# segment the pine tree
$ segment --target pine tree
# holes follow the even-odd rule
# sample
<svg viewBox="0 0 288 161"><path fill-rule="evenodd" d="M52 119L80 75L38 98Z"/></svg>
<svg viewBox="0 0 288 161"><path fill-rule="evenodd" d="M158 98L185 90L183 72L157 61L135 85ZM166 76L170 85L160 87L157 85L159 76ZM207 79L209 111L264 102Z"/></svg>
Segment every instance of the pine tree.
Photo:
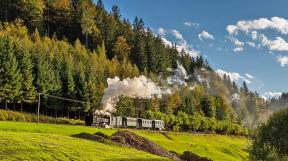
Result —
<svg viewBox="0 0 288 161"><path fill-rule="evenodd" d="M138 67L140 67L140 71L144 71L144 68L147 68L147 56L145 53L145 43L143 37L144 39L144 23L142 19L138 19L138 17L136 17L134 21L133 28L134 32L133 41L133 45L131 57L134 63L137 64Z"/></svg>
<svg viewBox="0 0 288 161"><path fill-rule="evenodd" d="M80 29L78 24L77 23L77 12L76 14L77 2L75 2L79 0L45 0L46 2L46 6L44 16L45 27L47 35L51 36L55 34L56 35L57 33L58 38L62 38L64 36L73 41L78 37L81 35L81 29Z"/></svg>
<svg viewBox="0 0 288 161"><path fill-rule="evenodd" d="M37 27L41 32L43 25L43 15L45 6L43 2L43 0L28 0L30 1L24 0L19 0L17 6L19 9L19 10L21 17L27 25L29 27L30 31L34 31Z"/></svg>
<svg viewBox="0 0 288 161"><path fill-rule="evenodd" d="M113 5L112 8L112 14L117 22L119 22L121 18L121 15L119 7L115 5Z"/></svg>
<svg viewBox="0 0 288 161"><path fill-rule="evenodd" d="M153 56L157 58L153 58L154 63L156 67L155 71L152 71L158 74L162 74L165 75L167 70L165 70L169 67L168 63L169 63L167 59L168 59L167 54L165 50L165 46L164 46L160 37L156 38L155 42L154 46L155 44L155 50L156 50L155 54L157 55Z"/></svg>
<svg viewBox="0 0 288 161"><path fill-rule="evenodd" d="M81 63L79 63L78 66L78 70L76 72L74 80L75 80L76 97L78 99L83 101L87 101L88 97L88 93L86 77L84 65Z"/></svg>
<svg viewBox="0 0 288 161"><path fill-rule="evenodd" d="M111 15L106 16L106 18L104 20L103 24L104 30L103 28L102 34L104 39L105 45L107 51L106 53L108 58L111 59L113 57L114 57L112 49L113 48L113 44L115 44L116 38L117 25L117 21L115 20L114 16L110 14Z"/></svg>
<svg viewBox="0 0 288 161"><path fill-rule="evenodd" d="M215 99L213 96L207 96L201 99L201 106L202 110L204 113L206 117L208 117L215 118L216 114Z"/></svg>
<svg viewBox="0 0 288 161"><path fill-rule="evenodd" d="M18 67L18 63L15 54L15 49L13 40L7 37L3 38L0 38L0 101L6 101L6 109L7 107L7 101L11 102L15 102L17 97L21 96L21 89L22 85L21 83L23 79L22 78L22 73L21 75L20 70Z"/></svg>
<svg viewBox="0 0 288 161"><path fill-rule="evenodd" d="M79 2L79 9L78 13L80 18L80 22L82 30L82 32L85 36L86 47L90 47L87 45L89 45L88 40L88 36L93 33L99 33L99 29L97 27L94 19L96 16L97 12L95 7L91 1L92 0L84 0Z"/></svg>
<svg viewBox="0 0 288 161"><path fill-rule="evenodd" d="M62 66L61 73L61 79L62 87L61 91L62 97L69 98L75 98L75 85L73 75L73 67L72 60L68 58L64 58L64 59L61 66ZM67 114L68 119L69 117L69 112L71 108L72 105L73 107L73 104L67 102L63 102L63 107Z"/></svg>
<svg viewBox="0 0 288 161"><path fill-rule="evenodd" d="M156 72L157 68L157 54L155 49L155 45L154 44L152 31L149 29L148 29L146 38L145 39L145 53L147 56L147 68L149 72Z"/></svg>
<svg viewBox="0 0 288 161"><path fill-rule="evenodd" d="M51 60L44 55L40 54L35 54L36 57L34 58L35 64L38 64L35 67L35 71L36 77L34 81L38 92L40 93L47 94L59 94L61 87L60 75L58 69L54 67Z"/></svg>
<svg viewBox="0 0 288 161"><path fill-rule="evenodd" d="M114 54L120 62L124 60L125 58L127 61L128 57L128 56L130 52L131 48L127 43L125 38L121 36L119 37L118 37L116 41L112 50Z"/></svg>
<svg viewBox="0 0 288 161"><path fill-rule="evenodd" d="M246 94L248 94L249 90L248 86L247 85L245 80L242 85L241 90Z"/></svg>
<svg viewBox="0 0 288 161"><path fill-rule="evenodd" d="M103 0L98 0L97 5L97 7L104 10L104 5L102 1Z"/></svg>
<svg viewBox="0 0 288 161"><path fill-rule="evenodd" d="M68 59L70 58L66 58L62 63L61 81L62 83L62 95L63 97L74 98L75 92L75 85L73 75L73 65L71 60Z"/></svg>
<svg viewBox="0 0 288 161"><path fill-rule="evenodd" d="M34 78L32 74L33 67L31 59L31 55L29 54L27 50L23 51L25 52L20 52L19 50L18 55L19 65L23 78L22 85L22 89L21 89L23 93L22 92L21 101L23 101L25 103L31 103L35 102L36 96L37 95L35 85L34 87L33 82Z"/></svg>

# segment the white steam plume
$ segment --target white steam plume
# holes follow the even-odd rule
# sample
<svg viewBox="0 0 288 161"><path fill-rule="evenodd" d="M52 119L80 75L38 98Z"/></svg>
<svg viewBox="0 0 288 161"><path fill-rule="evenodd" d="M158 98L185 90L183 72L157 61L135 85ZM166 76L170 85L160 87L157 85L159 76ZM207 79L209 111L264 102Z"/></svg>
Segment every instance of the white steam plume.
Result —
<svg viewBox="0 0 288 161"><path fill-rule="evenodd" d="M186 86L187 85L186 80L189 79L190 76L187 75L187 72L183 66L184 65L181 65L177 60L177 68L173 70L170 68L166 69L169 71L173 72L174 76L173 74L172 76L167 78L167 80L168 84L172 85L173 84L177 84Z"/></svg>
<svg viewBox="0 0 288 161"><path fill-rule="evenodd" d="M158 86L151 80L142 75L142 76L131 78L133 79L127 78L121 81L118 77L112 78L113 79L109 78L107 80L108 87L104 90L104 95L102 98L101 102L103 106L103 111L107 111L112 113L116 111L115 106L121 96L129 97L134 98L143 98L150 99L154 97L156 97L161 98L162 94L169 94L171 90L163 89Z"/></svg>

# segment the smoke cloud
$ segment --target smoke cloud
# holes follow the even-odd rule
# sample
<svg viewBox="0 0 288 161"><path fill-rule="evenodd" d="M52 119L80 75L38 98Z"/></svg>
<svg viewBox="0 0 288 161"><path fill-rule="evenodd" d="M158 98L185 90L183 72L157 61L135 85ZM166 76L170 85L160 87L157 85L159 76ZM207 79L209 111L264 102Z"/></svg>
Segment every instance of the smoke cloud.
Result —
<svg viewBox="0 0 288 161"><path fill-rule="evenodd" d="M154 97L156 97L160 98L164 94L170 94L170 90L164 89L160 87L155 83L151 80L142 75L142 76L131 78L133 79L127 78L121 81L118 77L112 78L108 78L107 81L108 86L105 90L101 102L103 106L103 111L107 111L112 113L116 112L116 111L115 107L117 102L119 101L119 97L123 96L133 98L139 98L150 99Z"/></svg>
<svg viewBox="0 0 288 161"><path fill-rule="evenodd" d="M184 65L181 65L177 60L177 68L173 70L169 68L167 70L171 72L173 72L174 75L170 77L167 78L167 80L168 84L172 85L176 84L182 86L180 85L185 85L185 86L187 85L186 80L189 79L190 76L187 75L187 72L183 66Z"/></svg>

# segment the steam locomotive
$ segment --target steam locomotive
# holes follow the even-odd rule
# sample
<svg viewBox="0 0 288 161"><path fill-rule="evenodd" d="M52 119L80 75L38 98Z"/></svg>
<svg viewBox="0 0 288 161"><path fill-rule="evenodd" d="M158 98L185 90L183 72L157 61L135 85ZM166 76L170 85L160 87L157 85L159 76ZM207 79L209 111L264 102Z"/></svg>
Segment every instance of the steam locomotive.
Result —
<svg viewBox="0 0 288 161"><path fill-rule="evenodd" d="M139 118L128 117L118 116L105 116L93 114L93 123L92 125L100 127L104 127L121 128L131 128L146 129L159 130L163 130L164 128L164 121L162 120L154 120Z"/></svg>

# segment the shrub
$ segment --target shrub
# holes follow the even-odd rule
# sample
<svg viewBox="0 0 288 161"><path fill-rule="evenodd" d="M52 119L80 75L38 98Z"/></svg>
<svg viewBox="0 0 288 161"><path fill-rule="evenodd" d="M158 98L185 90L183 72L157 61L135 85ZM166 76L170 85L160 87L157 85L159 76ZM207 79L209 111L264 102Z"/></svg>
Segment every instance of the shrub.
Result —
<svg viewBox="0 0 288 161"><path fill-rule="evenodd" d="M16 112L8 110L1 110L0 108L0 121L12 121L29 122L37 122L37 115L33 114L23 113ZM50 123L65 124L82 125L84 125L84 121L78 120L69 119L65 118L55 118L42 115L40 115L39 120L42 123Z"/></svg>
<svg viewBox="0 0 288 161"><path fill-rule="evenodd" d="M201 125L201 123L200 116L194 115L196 116L193 116L190 118L191 122L191 129L194 131L198 131Z"/></svg>
<svg viewBox="0 0 288 161"><path fill-rule="evenodd" d="M286 160L288 155L288 109L275 113L273 116L271 116L267 123L259 127L256 134L253 138L252 148L250 154L251 159L254 160Z"/></svg>
<svg viewBox="0 0 288 161"><path fill-rule="evenodd" d="M189 115L183 112L179 112L177 117L173 114L169 114L169 115L159 112L155 112L149 111L149 116L153 119L161 119L165 121L165 127L167 130L180 131L188 131L192 130L194 131L211 132L215 133L214 132L222 134L226 134L241 135L247 136L251 133L247 129L243 128L239 125L226 120L227 121L220 121L213 118L209 118L199 115Z"/></svg>

